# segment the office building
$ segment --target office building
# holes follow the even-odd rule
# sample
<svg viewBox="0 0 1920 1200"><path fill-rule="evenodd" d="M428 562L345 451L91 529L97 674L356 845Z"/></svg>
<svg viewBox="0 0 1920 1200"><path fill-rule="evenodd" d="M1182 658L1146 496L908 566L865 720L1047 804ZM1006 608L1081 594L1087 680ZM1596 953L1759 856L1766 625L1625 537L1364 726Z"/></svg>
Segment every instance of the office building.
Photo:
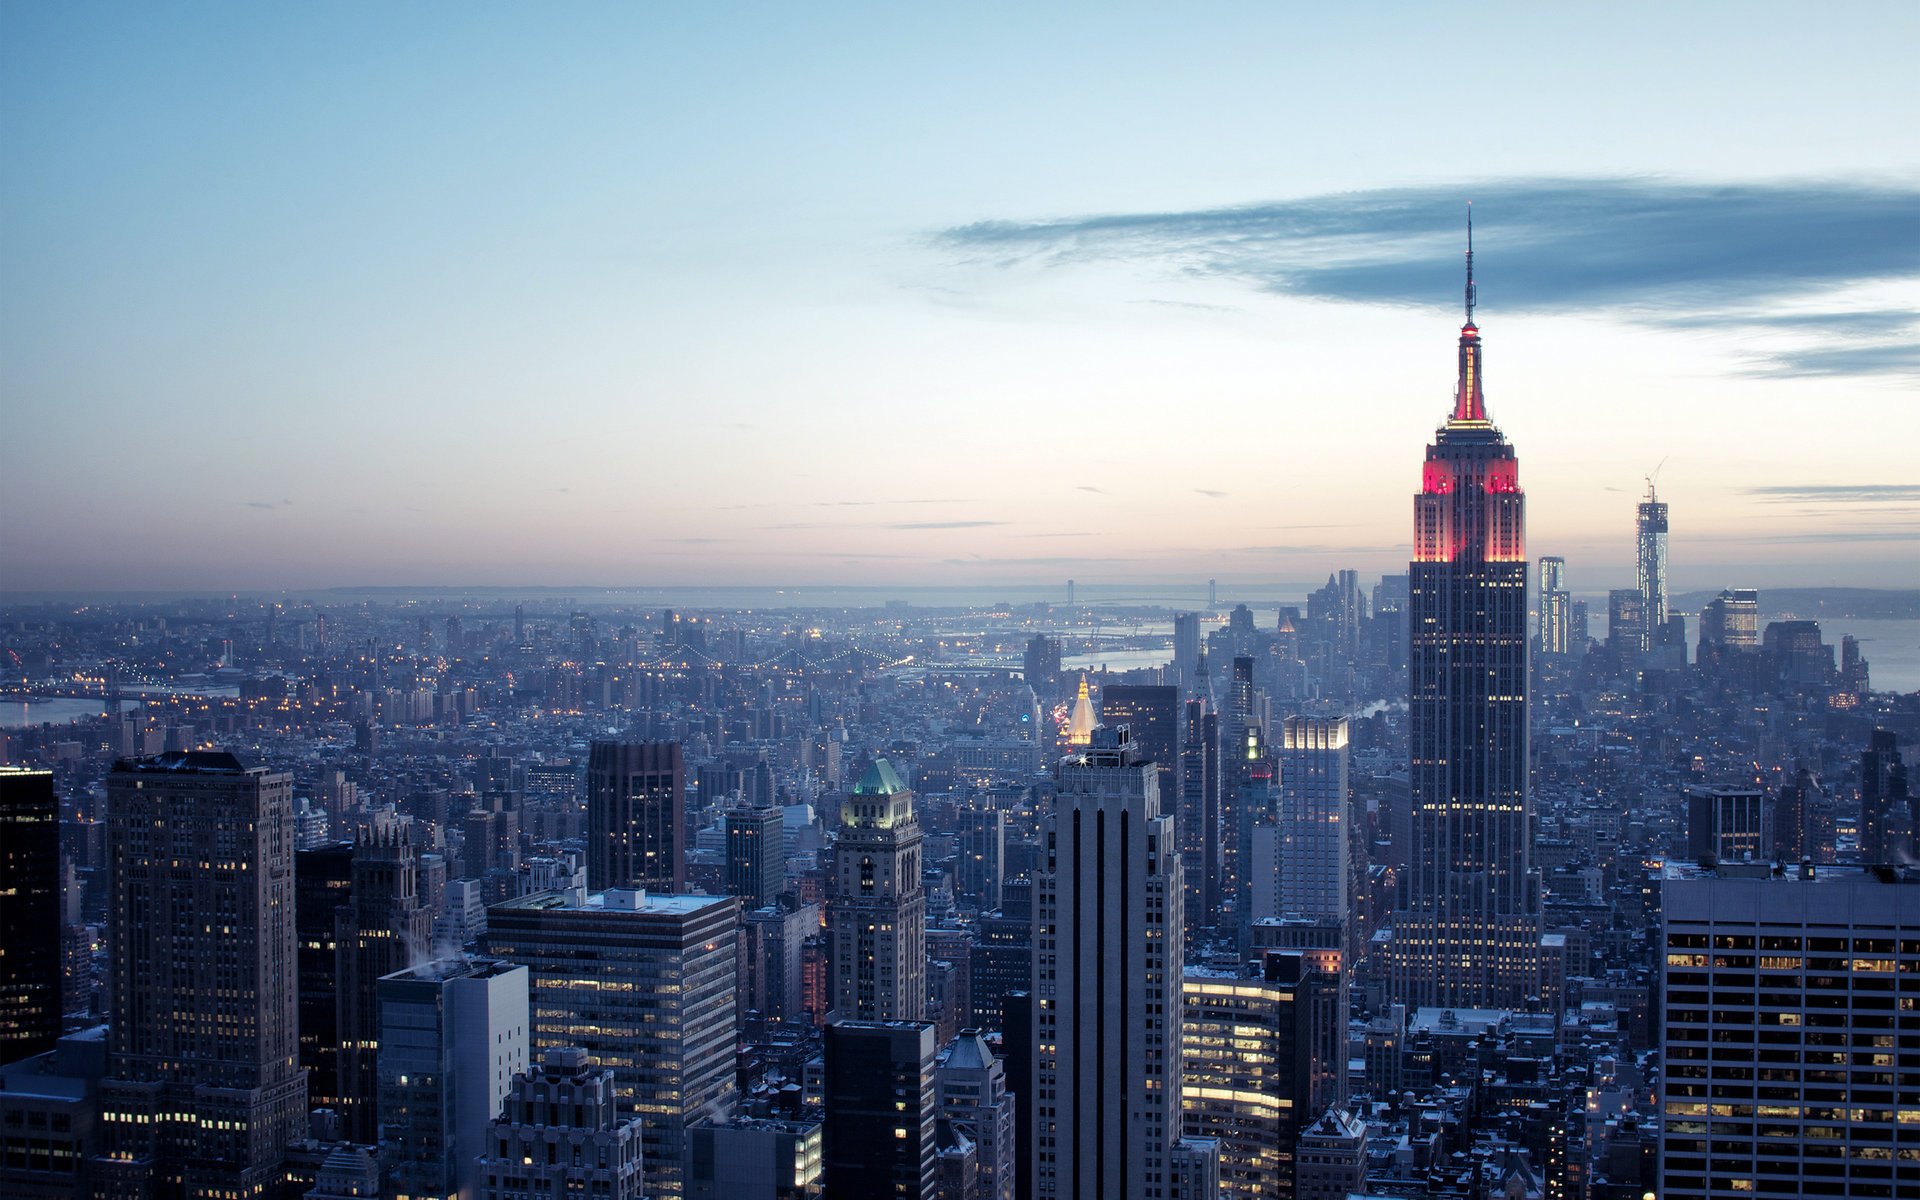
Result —
<svg viewBox="0 0 1920 1200"><path fill-rule="evenodd" d="M489 908L487 952L530 968L535 1051L578 1046L595 1066L611 1068L620 1102L643 1120L643 1168L650 1199L681 1196L686 1126L697 1120L730 1118L735 1101L736 980L740 917L737 897L657 895L623 888L578 897L552 892L530 894Z"/></svg>
<svg viewBox="0 0 1920 1200"><path fill-rule="evenodd" d="M1263 870L1254 875L1254 917L1348 918L1350 913L1349 732L1346 717L1286 717L1281 726L1278 824L1256 832L1276 843Z"/></svg>
<svg viewBox="0 0 1920 1200"><path fill-rule="evenodd" d="M1696 863L1707 864L1764 861L1771 857L1772 848L1765 837L1764 792L1754 788L1696 787L1687 790L1688 812L1688 854Z"/></svg>
<svg viewBox="0 0 1920 1200"><path fill-rule="evenodd" d="M1636 664L1650 649L1652 629L1647 616L1645 594L1637 589L1612 589L1609 593L1607 650L1622 665Z"/></svg>
<svg viewBox="0 0 1920 1200"><path fill-rule="evenodd" d="M1038 696L1046 694L1058 686L1062 673L1062 645L1059 638L1042 634L1029 639L1025 652L1023 666L1025 680Z"/></svg>
<svg viewBox="0 0 1920 1200"><path fill-rule="evenodd" d="M1700 642L1702 647L1713 646L1753 649L1759 646L1758 591L1754 589L1725 589L1704 607L1700 619Z"/></svg>
<svg viewBox="0 0 1920 1200"><path fill-rule="evenodd" d="M826 1196L856 1200L902 1197L908 1200L935 1200L936 1050L934 1027L927 1022L844 1020L829 1025L825 1031L823 1182Z"/></svg>
<svg viewBox="0 0 1920 1200"><path fill-rule="evenodd" d="M51 771L0 767L0 1064L51 1051L62 1030L62 940L59 812Z"/></svg>
<svg viewBox="0 0 1920 1200"><path fill-rule="evenodd" d="M784 823L783 810L778 807L755 808L742 806L730 810L726 816L726 883L729 893L741 897L747 910L758 909L772 903L785 886Z"/></svg>
<svg viewBox="0 0 1920 1200"><path fill-rule="evenodd" d="M1909 790L1908 773L1894 731L1877 728L1870 733L1868 748L1862 752L1860 783L1861 807L1861 848L1863 860L1869 864L1910 863L1920 856L1920 836L1916 836L1917 815Z"/></svg>
<svg viewBox="0 0 1920 1200"><path fill-rule="evenodd" d="M745 984L738 1001L741 1012L752 1011L769 1020L794 1023L807 1022L814 1016L805 1008L803 979L804 947L809 938L817 935L821 926L819 905L798 903L786 895L770 905L744 914L740 955Z"/></svg>
<svg viewBox="0 0 1920 1200"><path fill-rule="evenodd" d="M108 779L108 961L110 1012L107 1077L101 1086L102 1152L91 1166L96 1189L115 1195L185 1196L245 1200L265 1196L281 1185L287 1145L306 1132L306 1077L298 1066L292 778L214 751L192 751L117 762Z"/></svg>
<svg viewBox="0 0 1920 1200"><path fill-rule="evenodd" d="M1412 795L1411 848L1395 920L1392 955L1395 998L1411 1006L1520 1007L1539 990L1540 888L1530 862L1530 830L1527 589L1523 496L1515 451L1487 415L1483 394L1482 345L1472 314L1475 299L1469 238L1466 322L1460 333L1455 408L1427 451L1420 493L1415 498L1414 560L1411 564L1411 648L1409 729Z"/></svg>
<svg viewBox="0 0 1920 1200"><path fill-rule="evenodd" d="M298 852L295 857L297 969L297 1004L300 1066L308 1072L308 1105L338 1112L341 1105L339 1063L340 1052L339 1013L341 998L338 940L339 911L351 895L354 842L349 841Z"/></svg>
<svg viewBox="0 0 1920 1200"><path fill-rule="evenodd" d="M1179 690L1176 686L1109 684L1101 692L1100 723L1110 728L1127 726L1135 751L1146 761L1152 762L1158 768L1160 795L1170 800L1176 795L1179 782L1180 723L1182 715Z"/></svg>
<svg viewBox="0 0 1920 1200"><path fill-rule="evenodd" d="M827 911L832 944L832 1012L841 1020L921 1020L926 1014L925 894L922 886L921 828L914 811L914 797L887 760L877 759L868 767L843 803L833 853L834 875Z"/></svg>
<svg viewBox="0 0 1920 1200"><path fill-rule="evenodd" d="M823 1164L823 1125L818 1121L740 1117L724 1122L701 1122L690 1127L685 1200L812 1200L819 1196Z"/></svg>
<svg viewBox="0 0 1920 1200"><path fill-rule="evenodd" d="M977 1154L977 1181L971 1193L957 1200L1014 1200L1017 1186L1016 1134L1017 1116L1014 1096L1008 1091L1005 1067L976 1030L966 1030L941 1054L935 1073L937 1114L975 1147Z"/></svg>
<svg viewBox="0 0 1920 1200"><path fill-rule="evenodd" d="M489 1148L488 1132L517 1075L526 1069L529 1051L529 975L525 967L505 962L461 957L435 960L384 976L375 983L383 1039L378 1058L378 1134L389 1158L391 1195L408 1200L474 1200L481 1179L480 1158Z"/></svg>
<svg viewBox="0 0 1920 1200"><path fill-rule="evenodd" d="M1539 628L1541 653L1549 655L1566 655L1570 649L1571 596L1567 588L1565 558L1557 556L1543 556L1538 560L1539 580Z"/></svg>
<svg viewBox="0 0 1920 1200"><path fill-rule="evenodd" d="M1177 823L1185 892L1185 935L1189 941L1218 920L1223 902L1223 843L1226 830L1221 817L1222 789L1218 716L1204 696L1187 700L1183 736L1180 753Z"/></svg>
<svg viewBox="0 0 1920 1200"><path fill-rule="evenodd" d="M1658 500L1654 482L1649 477L1645 496L1638 506L1636 522L1636 583L1643 600L1642 606L1647 630L1654 637L1667 628L1669 613L1668 560L1669 505Z"/></svg>
<svg viewBox="0 0 1920 1200"><path fill-rule="evenodd" d="M101 1133L100 1084L107 1068L106 1028L99 1026L57 1039L49 1051L0 1065L0 1195L10 1200L72 1200L93 1194L91 1171L98 1154Z"/></svg>
<svg viewBox="0 0 1920 1200"><path fill-rule="evenodd" d="M1221 1195L1232 1200L1262 1200L1294 1196L1296 1143L1312 1114L1344 1101L1339 1083L1344 1074L1346 1012L1341 979L1310 953L1271 951L1243 973L1187 968L1183 982L1181 1107L1184 1135L1218 1142Z"/></svg>
<svg viewBox="0 0 1920 1200"><path fill-rule="evenodd" d="M1174 1148L1180 1139L1180 993L1184 896L1173 819L1161 811L1158 768L1137 760L1125 731L1100 729L1085 750L1060 762L1055 807L1046 824L1046 857L1037 879L1034 1054L1035 1058L1034 1195L1041 1200L1165 1200L1175 1182Z"/></svg>
<svg viewBox="0 0 1920 1200"><path fill-rule="evenodd" d="M1659 1196L1666 1200L1729 1200L1759 1196L1904 1196L1920 1194L1920 1158L1914 1157L1914 1113L1920 1112L1920 1063L1915 1063L1913 1003L1920 1002L1920 880L1910 869L1869 872L1830 870L1735 876L1669 867L1663 890L1662 1065Z"/></svg>
<svg viewBox="0 0 1920 1200"><path fill-rule="evenodd" d="M990 911L1000 908L1005 867L1006 815L987 797L976 797L956 814L957 847L955 882L958 898L978 911Z"/></svg>
<svg viewBox="0 0 1920 1200"><path fill-rule="evenodd" d="M595 892L613 888L681 893L687 889L682 841L685 827L685 768L680 744L595 740L590 746L588 770L588 888Z"/></svg>
<svg viewBox="0 0 1920 1200"><path fill-rule="evenodd" d="M338 997L339 1077L338 1110L346 1139L362 1144L375 1143L381 1011L375 982L431 958L433 914L419 896L419 859L411 824L388 821L361 832L354 849L351 867L352 885L345 904L337 910Z"/></svg>
<svg viewBox="0 0 1920 1200"><path fill-rule="evenodd" d="M1191 686L1198 663L1202 642L1199 613L1191 612L1175 613L1173 644L1174 655L1173 664L1182 688Z"/></svg>
<svg viewBox="0 0 1920 1200"><path fill-rule="evenodd" d="M477 1166L480 1200L554 1200L568 1196L591 1197L595 1200L642 1200L641 1121L618 1111L611 1070L591 1066L584 1050L568 1047L545 1050L537 1064L514 1081L498 1117L489 1125Z"/></svg>

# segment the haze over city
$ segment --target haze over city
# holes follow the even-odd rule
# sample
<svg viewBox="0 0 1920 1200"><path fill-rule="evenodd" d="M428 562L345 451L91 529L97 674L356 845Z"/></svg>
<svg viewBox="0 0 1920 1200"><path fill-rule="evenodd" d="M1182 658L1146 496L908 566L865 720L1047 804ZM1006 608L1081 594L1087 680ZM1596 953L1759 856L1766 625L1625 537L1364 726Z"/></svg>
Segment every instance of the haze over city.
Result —
<svg viewBox="0 0 1920 1200"><path fill-rule="evenodd" d="M199 5L8 7L0 47L0 389L0 589L15 592L277 589L386 585L975 585L1200 581L1314 583L1339 566L1384 572L1406 562L1411 462L1448 405L1467 203L1473 201L1490 412L1528 452L1531 545L1575 560L1581 590L1631 582L1633 508L1651 472L1674 509L1675 586L1912 585L1920 518L1909 399L1920 371L1920 194L1909 61L1920 21L1912 5L1724 6L1274 8L781 6L490 8Z"/></svg>

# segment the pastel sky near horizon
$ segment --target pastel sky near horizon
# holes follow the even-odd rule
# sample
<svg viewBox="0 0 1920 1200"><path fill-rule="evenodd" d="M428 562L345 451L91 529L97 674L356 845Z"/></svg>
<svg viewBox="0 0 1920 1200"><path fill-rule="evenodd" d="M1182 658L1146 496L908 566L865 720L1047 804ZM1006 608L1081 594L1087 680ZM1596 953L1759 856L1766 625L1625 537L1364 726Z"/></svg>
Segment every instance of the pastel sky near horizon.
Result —
<svg viewBox="0 0 1920 1200"><path fill-rule="evenodd" d="M1576 591L1630 582L1634 506L1649 471L1672 506L1674 584L1920 586L1920 5L1786 4L1576 5L5 4L0 23L0 592L407 585L950 584L1313 580L1338 567L1403 571L1422 450L1451 404L1465 204L1473 202L1489 410L1520 451L1532 553L1567 556Z"/></svg>

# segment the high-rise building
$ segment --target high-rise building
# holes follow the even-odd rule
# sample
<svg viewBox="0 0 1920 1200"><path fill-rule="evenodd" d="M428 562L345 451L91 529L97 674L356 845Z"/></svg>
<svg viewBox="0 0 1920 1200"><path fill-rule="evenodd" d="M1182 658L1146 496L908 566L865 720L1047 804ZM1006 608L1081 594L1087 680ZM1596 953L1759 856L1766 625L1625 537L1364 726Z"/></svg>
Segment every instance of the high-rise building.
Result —
<svg viewBox="0 0 1920 1200"><path fill-rule="evenodd" d="M527 1066L529 1046L528 971L517 964L463 957L434 960L382 977L375 985L384 1040L378 1058L378 1135L390 1158L391 1194L413 1200L464 1200L475 1195L480 1179L479 1158L489 1148L488 1131L515 1079Z"/></svg>
<svg viewBox="0 0 1920 1200"><path fill-rule="evenodd" d="M783 811L778 807L741 807L730 810L726 817L726 882L729 893L742 897L747 909L754 910L770 904L785 887L784 824Z"/></svg>
<svg viewBox="0 0 1920 1200"><path fill-rule="evenodd" d="M935 1199L936 1047L933 1025L927 1022L846 1020L832 1023L825 1029L823 1178L826 1197Z"/></svg>
<svg viewBox="0 0 1920 1200"><path fill-rule="evenodd" d="M1256 830L1254 859L1261 869L1252 872L1253 917L1350 918L1350 848L1348 758L1349 731L1346 717L1292 716L1282 721L1278 823Z"/></svg>
<svg viewBox="0 0 1920 1200"><path fill-rule="evenodd" d="M1658 500L1654 482L1649 478L1645 497L1638 506L1636 524L1636 585L1642 596L1646 627L1651 635L1666 628L1669 609L1668 578L1668 549L1669 505Z"/></svg>
<svg viewBox="0 0 1920 1200"><path fill-rule="evenodd" d="M991 911L1000 907L1005 866L1006 817L1003 811L986 798L976 798L956 814L957 855L955 885L959 896L979 911Z"/></svg>
<svg viewBox="0 0 1920 1200"><path fill-rule="evenodd" d="M1062 645L1059 638L1050 635L1040 634L1030 639L1026 647L1023 666L1025 680L1037 695L1046 693L1057 686L1062 672Z"/></svg>
<svg viewBox="0 0 1920 1200"><path fill-rule="evenodd" d="M786 896L772 904L744 915L741 933L741 962L746 981L738 1002L740 1009L756 1011L763 1018L785 1022L800 1022L810 1019L803 1002L803 950L808 937L817 935L821 926L818 904L801 904Z"/></svg>
<svg viewBox="0 0 1920 1200"><path fill-rule="evenodd" d="M1539 990L1540 887L1531 865L1530 829L1527 590L1523 497L1514 449L1487 416L1483 395L1482 344L1471 314L1475 301L1469 237L1466 322L1460 334L1455 408L1427 451L1421 492L1415 497L1415 553L1411 573L1410 738L1412 805L1410 860L1395 920L1392 948L1395 997L1410 1006L1519 1007Z"/></svg>
<svg viewBox="0 0 1920 1200"><path fill-rule="evenodd" d="M552 1200L565 1196L593 1197L597 1200L641 1200L643 1194L641 1120L619 1113L611 1070L590 1066L586 1052L576 1047L546 1049L537 1065L515 1080L500 1112L487 1130L477 1166L480 1200Z"/></svg>
<svg viewBox="0 0 1920 1200"><path fill-rule="evenodd" d="M1763 794L1759 789L1730 787L1696 787L1687 789L1688 809L1688 851L1691 858L1702 864L1766 861L1772 849L1765 836Z"/></svg>
<svg viewBox="0 0 1920 1200"><path fill-rule="evenodd" d="M336 1027L339 1039L339 1112L347 1139L366 1145L376 1142L376 1106L379 1092L380 1002L375 984L382 978L426 961L432 956L432 912L423 904L419 893L418 854L410 824L390 821L361 832L354 849L351 867L352 884L346 903L336 911L337 980L339 985Z"/></svg>
<svg viewBox="0 0 1920 1200"><path fill-rule="evenodd" d="M1247 880L1243 859L1254 822L1250 818L1248 785L1265 764L1265 732L1255 711L1254 659L1244 653L1233 658L1224 714L1221 760L1221 821L1220 884L1223 898L1242 896Z"/></svg>
<svg viewBox="0 0 1920 1200"><path fill-rule="evenodd" d="M1920 849L1920 836L1916 836L1917 814L1910 795L1907 770L1898 746L1897 734L1888 729L1874 729L1870 735L1869 746L1861 755L1861 850L1864 861L1870 864L1905 863L1914 861Z"/></svg>
<svg viewBox="0 0 1920 1200"><path fill-rule="evenodd" d="M685 768L680 744L595 740L590 747L588 773L588 887L595 892L613 888L634 888L677 893L686 891L685 863L682 844L685 825Z"/></svg>
<svg viewBox="0 0 1920 1200"><path fill-rule="evenodd" d="M339 1012L341 998L338 941L339 911L351 895L354 843L349 841L296 853L297 1006L300 1046L299 1063L308 1073L308 1102L311 1107L340 1111L340 1062Z"/></svg>
<svg viewBox="0 0 1920 1200"><path fill-rule="evenodd" d="M1705 606L1700 616L1700 641L1703 646L1710 645L1756 649L1759 645L1758 594L1757 589L1729 589L1723 591Z"/></svg>
<svg viewBox="0 0 1920 1200"><path fill-rule="evenodd" d="M1190 941L1202 929L1211 927L1219 917L1223 900L1223 874L1222 857L1225 828L1221 814L1222 789L1218 716L1204 696L1187 700L1182 744L1180 748L1177 823L1185 893L1185 935Z"/></svg>
<svg viewBox="0 0 1920 1200"><path fill-rule="evenodd" d="M528 966L531 972L534 1049L576 1046L587 1051L592 1064L613 1069L617 1096L643 1120L643 1166L648 1197L680 1197L686 1126L700 1119L729 1119L735 1102L736 991L740 901L732 896L666 895L617 888L580 899L552 892L530 894L489 908L486 942L489 954Z"/></svg>
<svg viewBox="0 0 1920 1200"><path fill-rule="evenodd" d="M816 1120L737 1117L725 1122L702 1122L689 1127L686 1200L815 1200L821 1192L823 1125Z"/></svg>
<svg viewBox="0 0 1920 1200"><path fill-rule="evenodd" d="M887 761L879 758L869 766L843 803L833 854L834 872L828 914L832 945L833 1013L842 1020L921 1020L926 1015L926 902L921 873L922 830L914 811L914 795Z"/></svg>
<svg viewBox="0 0 1920 1200"><path fill-rule="evenodd" d="M1345 1013L1339 1003L1343 990L1337 976L1316 969L1314 959L1299 952L1270 953L1244 973L1187 968L1183 982L1181 1118L1186 1136L1218 1140L1222 1196L1237 1200L1263 1200L1293 1196L1295 1145L1310 1114L1342 1100L1331 1084L1339 1073L1327 1059L1331 1051L1344 1055Z"/></svg>
<svg viewBox="0 0 1920 1200"><path fill-rule="evenodd" d="M1911 872L1796 872L1788 877L1739 877L1669 868L1663 889L1662 1080L1658 1195L1665 1200L1732 1200L1756 1196L1905 1196L1920 1192L1920 1162L1907 1153L1920 1096L1909 1043L1909 1003L1920 997L1920 877Z"/></svg>
<svg viewBox="0 0 1920 1200"><path fill-rule="evenodd" d="M1608 600L1608 624L1607 646L1609 653L1621 664L1637 663L1651 646L1651 627L1647 618L1645 593L1635 589L1610 589Z"/></svg>
<svg viewBox="0 0 1920 1200"><path fill-rule="evenodd" d="M1124 730L1100 729L1085 751L1060 762L1056 801L1046 826L1046 857L1037 879L1035 1002L1034 1195L1040 1200L1146 1200L1171 1196L1180 1131L1180 1015L1184 894L1172 817L1161 812L1157 769L1136 759Z"/></svg>
<svg viewBox="0 0 1920 1200"><path fill-rule="evenodd" d="M107 1116L100 1155L91 1166L96 1188L114 1196L199 1197L239 1200L265 1196L281 1185L287 1145L306 1132L306 1079L298 1065L292 777L244 764L228 752L194 751L117 762L108 779L109 894L108 937L110 1020L108 1075L101 1086L101 1109Z"/></svg>
<svg viewBox="0 0 1920 1200"><path fill-rule="evenodd" d="M957 1200L1014 1200L1016 1192L1016 1108L1014 1096L1008 1091L1006 1069L977 1030L965 1030L944 1050L935 1071L937 1113L977 1148L978 1180L971 1194Z"/></svg>
<svg viewBox="0 0 1920 1200"><path fill-rule="evenodd" d="M62 977L61 863L58 807L51 771L0 767L0 1064L52 1051L62 1029Z"/></svg>
<svg viewBox="0 0 1920 1200"><path fill-rule="evenodd" d="M1175 613L1173 644L1174 655L1173 664L1182 687L1190 687L1196 669L1202 643L1199 613L1191 612Z"/></svg>
<svg viewBox="0 0 1920 1200"><path fill-rule="evenodd" d="M1111 684L1102 689L1100 723L1110 728L1124 725L1129 729L1130 739L1138 754L1158 767L1160 794L1170 799L1177 794L1181 709L1179 689L1175 686Z"/></svg>
<svg viewBox="0 0 1920 1200"><path fill-rule="evenodd" d="M1544 655L1566 655L1570 649L1571 597L1566 584L1566 562L1562 556L1544 556L1539 559L1539 615L1540 649Z"/></svg>

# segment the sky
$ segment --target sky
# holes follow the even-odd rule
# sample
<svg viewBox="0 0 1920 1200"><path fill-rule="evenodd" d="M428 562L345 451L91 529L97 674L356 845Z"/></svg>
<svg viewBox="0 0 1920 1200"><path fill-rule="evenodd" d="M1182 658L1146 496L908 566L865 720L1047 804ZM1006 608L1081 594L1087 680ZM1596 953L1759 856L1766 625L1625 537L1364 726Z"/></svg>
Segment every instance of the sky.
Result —
<svg viewBox="0 0 1920 1200"><path fill-rule="evenodd" d="M1674 587L1920 584L1920 95L1912 84L1920 5L1690 5L34 4L0 4L0 592L308 589L335 586L989 585L1201 579L1281 583L1405 569L1422 450L1451 406L1466 207L1472 201L1488 408L1520 453L1531 553L1565 555L1576 592L1630 583L1634 506L1652 472L1671 507Z"/></svg>

